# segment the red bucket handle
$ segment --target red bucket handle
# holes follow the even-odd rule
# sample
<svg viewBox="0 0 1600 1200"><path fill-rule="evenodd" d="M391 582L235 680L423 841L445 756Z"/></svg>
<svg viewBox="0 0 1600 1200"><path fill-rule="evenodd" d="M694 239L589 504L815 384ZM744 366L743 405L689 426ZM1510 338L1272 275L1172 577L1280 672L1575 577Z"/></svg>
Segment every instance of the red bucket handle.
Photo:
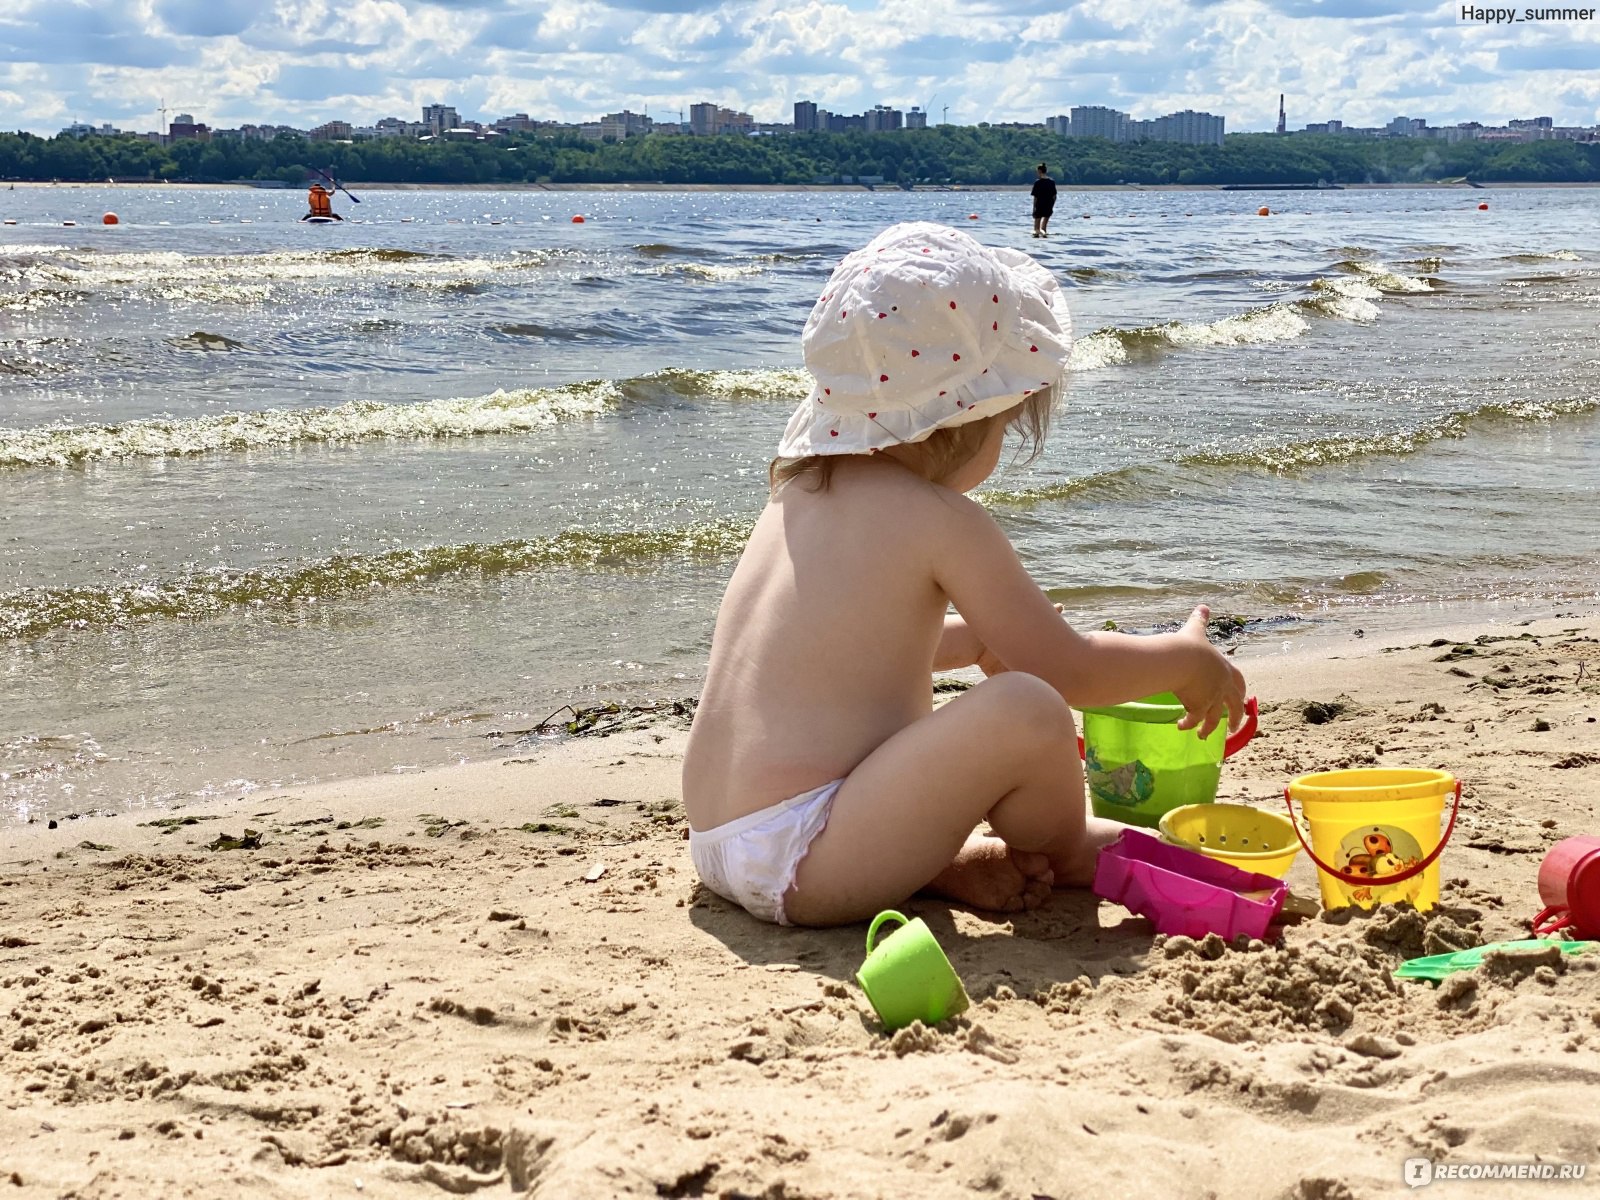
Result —
<svg viewBox="0 0 1600 1200"><path fill-rule="evenodd" d="M1412 878L1422 873L1436 861L1448 842L1456 823L1462 791L1461 781L1456 780L1454 802L1446 829L1433 851L1415 865L1395 874L1379 877L1358 876L1335 869L1318 857L1305 838L1294 810L1290 788L1285 788L1284 794L1291 821L1301 845L1317 867L1330 876L1353 887L1386 887Z"/></svg>
<svg viewBox="0 0 1600 1200"><path fill-rule="evenodd" d="M1229 758L1248 745L1258 731L1258 702L1256 697L1250 695L1245 702L1245 718L1238 729L1228 736L1225 743L1224 758Z"/></svg>
<svg viewBox="0 0 1600 1200"><path fill-rule="evenodd" d="M1532 921L1532 932L1541 936L1554 934L1573 925L1574 918L1566 906L1550 906L1542 910Z"/></svg>
<svg viewBox="0 0 1600 1200"><path fill-rule="evenodd" d="M1245 708L1245 718L1239 729L1229 735L1225 742L1223 758L1229 758L1248 745L1258 731L1258 702L1255 696L1247 697ZM1086 750L1084 738L1080 734L1077 740L1080 758L1086 758Z"/></svg>

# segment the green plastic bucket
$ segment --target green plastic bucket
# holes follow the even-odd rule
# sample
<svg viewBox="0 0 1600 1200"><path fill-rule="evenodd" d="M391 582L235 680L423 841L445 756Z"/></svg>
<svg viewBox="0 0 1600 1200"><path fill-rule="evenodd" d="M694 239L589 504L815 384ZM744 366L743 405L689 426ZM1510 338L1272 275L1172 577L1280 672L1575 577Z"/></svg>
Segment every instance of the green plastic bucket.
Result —
<svg viewBox="0 0 1600 1200"><path fill-rule="evenodd" d="M1247 699L1245 720L1231 736L1223 723L1202 740L1195 731L1176 728L1185 711L1173 693L1163 693L1134 702L1081 710L1082 726L1080 749L1085 762L1086 782L1094 815L1154 829L1168 811L1186 805L1214 802L1223 760L1247 745L1257 730L1258 708L1255 697Z"/></svg>

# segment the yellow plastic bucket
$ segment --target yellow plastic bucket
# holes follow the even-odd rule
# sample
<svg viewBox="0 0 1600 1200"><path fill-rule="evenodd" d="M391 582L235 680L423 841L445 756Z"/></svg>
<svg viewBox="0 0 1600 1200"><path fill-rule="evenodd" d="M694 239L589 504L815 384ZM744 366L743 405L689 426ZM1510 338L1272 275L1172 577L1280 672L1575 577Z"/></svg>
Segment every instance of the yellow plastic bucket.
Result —
<svg viewBox="0 0 1600 1200"><path fill-rule="evenodd" d="M1282 878L1301 849L1291 822L1281 815L1247 806L1225 803L1204 803L1183 806L1169 811L1160 819L1159 828L1163 840L1226 862L1243 870Z"/></svg>
<svg viewBox="0 0 1600 1200"><path fill-rule="evenodd" d="M1303 775L1292 781L1285 794L1293 822L1295 801L1300 803L1310 829L1311 843L1306 845L1297 825L1294 830L1318 868L1323 906L1328 909L1407 902L1422 910L1433 907L1439 899L1438 859L1454 827L1460 800L1460 783L1448 772L1426 769L1355 768ZM1440 834L1440 821L1446 799L1453 791L1455 799L1447 828Z"/></svg>

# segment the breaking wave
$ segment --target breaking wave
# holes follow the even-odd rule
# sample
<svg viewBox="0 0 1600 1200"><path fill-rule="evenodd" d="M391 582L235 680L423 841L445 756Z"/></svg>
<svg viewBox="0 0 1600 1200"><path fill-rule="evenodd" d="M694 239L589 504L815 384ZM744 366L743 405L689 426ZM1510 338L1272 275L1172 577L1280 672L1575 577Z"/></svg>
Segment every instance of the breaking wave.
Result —
<svg viewBox="0 0 1600 1200"><path fill-rule="evenodd" d="M630 401L643 401L666 393L690 399L800 399L808 393L811 378L802 371L775 369L732 371L669 369L626 381L593 380L546 388L503 390L484 396L399 404L360 400L330 407L244 411L173 420L151 419L104 425L66 425L0 430L0 467L65 466L97 460L174 457L312 443L342 443L380 439L433 439L526 433L551 427L561 422L600 416ZM202 331L174 341L186 348L204 350L239 349L238 343Z"/></svg>
<svg viewBox="0 0 1600 1200"><path fill-rule="evenodd" d="M1438 440L1465 436L1473 427L1508 421L1537 422L1600 411L1600 395L1556 400L1488 404L1475 409L1452 412L1420 427L1358 436L1320 438L1278 445L1237 449L1212 449L1186 453L1175 460L1183 466L1263 469L1282 472L1341 463L1374 456L1411 454Z"/></svg>
<svg viewBox="0 0 1600 1200"><path fill-rule="evenodd" d="M534 270L545 266L552 256L540 251L524 251L500 256L459 258L399 249L375 248L326 251L289 251L234 255L192 255L171 251L101 253L59 248L55 253L20 255L13 249L10 261L0 265L0 279L9 279L21 287L8 304L16 306L16 296L49 295L60 303L108 292L170 301L247 304L264 302L285 287L337 287L359 280L404 287L457 288L478 284L499 273Z"/></svg>
<svg viewBox="0 0 1600 1200"><path fill-rule="evenodd" d="M1309 332L1311 318L1366 322L1376 320L1380 312L1378 302L1386 296L1429 292L1435 289L1427 279L1400 274L1380 263L1350 258L1334 265L1345 274L1314 279L1308 286L1310 296L1283 300L1210 322L1176 321L1132 328L1098 330L1075 343L1069 368L1079 372L1148 359L1175 349L1214 348L1266 344L1290 340Z"/></svg>
<svg viewBox="0 0 1600 1200"><path fill-rule="evenodd" d="M750 535L752 522L726 518L658 530L591 531L574 529L540 539L461 544L360 555L343 555L276 568L196 571L168 581L68 588L29 588L0 595L0 641L35 637L52 631L97 629L160 618L194 619L216 616L238 608L288 612L318 601L358 597L393 588L432 584L455 578L479 578L532 573L552 568L588 569L645 564L670 560L706 560L736 556Z"/></svg>

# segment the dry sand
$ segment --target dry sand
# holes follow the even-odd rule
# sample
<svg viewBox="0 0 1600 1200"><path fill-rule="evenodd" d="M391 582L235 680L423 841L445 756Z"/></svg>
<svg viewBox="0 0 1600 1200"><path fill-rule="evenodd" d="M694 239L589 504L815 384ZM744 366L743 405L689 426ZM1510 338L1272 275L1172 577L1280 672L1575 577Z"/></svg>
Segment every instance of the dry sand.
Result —
<svg viewBox="0 0 1600 1200"><path fill-rule="evenodd" d="M1294 773L1349 763L1447 767L1467 781L1440 909L1288 923L1279 940L1246 948L1154 938L1147 922L1081 892L1059 892L1043 910L1004 920L917 899L976 1002L950 1026L883 1036L854 982L864 930L801 931L766 928L694 885L678 800L681 721L417 776L372 778L180 811L188 826L139 824L149 813L0 830L0 1193L59 1197L536 1195L550 1197L1195 1197L1337 1200L1400 1194L1404 1159L1588 1163L1591 1180L1551 1194L1591 1193L1600 1170L1600 957L1502 962L1437 987L1393 980L1390 968L1415 953L1526 935L1541 853L1560 836L1600 830L1600 619L1591 614L1488 629L1439 628L1439 636L1354 639L1248 663L1264 708L1263 735L1228 767L1222 797L1271 806ZM1436 1184L1428 1195L1532 1196L1537 1184ZM258 849L207 849L247 829L262 833ZM1288 876L1297 894L1317 894L1304 856ZM1329 721L1308 722L1309 701L1344 706Z"/></svg>

